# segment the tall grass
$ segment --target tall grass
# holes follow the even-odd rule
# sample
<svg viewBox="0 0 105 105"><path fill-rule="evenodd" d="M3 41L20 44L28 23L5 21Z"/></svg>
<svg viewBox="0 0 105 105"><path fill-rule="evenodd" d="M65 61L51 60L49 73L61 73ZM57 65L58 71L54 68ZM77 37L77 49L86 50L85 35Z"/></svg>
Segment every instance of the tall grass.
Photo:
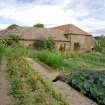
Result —
<svg viewBox="0 0 105 105"><path fill-rule="evenodd" d="M17 44L15 47L7 46L4 44L0 43L0 56L13 57L13 56L16 57L23 57L21 56L27 57L31 55L32 51L32 50L29 49L24 47Z"/></svg>
<svg viewBox="0 0 105 105"><path fill-rule="evenodd" d="M34 54L33 56L34 60L36 58L40 61L41 61L50 66L56 69L56 68L60 68L63 64L63 58L60 54L52 52L47 50L42 50L44 51L40 51Z"/></svg>
<svg viewBox="0 0 105 105"><path fill-rule="evenodd" d="M77 70L80 69L78 70L83 69L91 69L89 70L94 69L94 70L101 67L102 68L103 67L104 69L105 65L105 54L97 52L89 52L87 53L63 53L62 56L66 59L64 61L68 66L67 70L68 69L74 69L72 70L77 69Z"/></svg>
<svg viewBox="0 0 105 105"><path fill-rule="evenodd" d="M36 53L34 53L33 58L36 59L36 57L39 61L43 62L49 66L51 66L53 68L64 68L66 72L67 70L68 72L71 70L84 70L93 69L95 70L96 68L105 67L105 54L97 52L80 53L74 52L73 52L57 53L46 50L42 50L44 51L39 51Z"/></svg>
<svg viewBox="0 0 105 105"><path fill-rule="evenodd" d="M8 70L8 74L10 86L10 94L13 96L14 102L15 105L69 105L62 97L57 91L50 86L47 80L44 80L42 76L37 72L31 68L25 60L24 57L29 57L32 53L30 49L25 48L21 46L17 46L13 48L8 46L0 46L0 56L6 56L6 57L8 60L8 66L7 64ZM55 64L54 67L56 67Z"/></svg>
<svg viewBox="0 0 105 105"><path fill-rule="evenodd" d="M28 64L23 58L20 57L15 59L12 58L9 60L8 65L9 78L11 85L11 91L10 91L15 100L16 105L68 105L68 104L62 97L62 96L53 89L46 80L44 80L42 76L36 71L31 68L30 67Z"/></svg>

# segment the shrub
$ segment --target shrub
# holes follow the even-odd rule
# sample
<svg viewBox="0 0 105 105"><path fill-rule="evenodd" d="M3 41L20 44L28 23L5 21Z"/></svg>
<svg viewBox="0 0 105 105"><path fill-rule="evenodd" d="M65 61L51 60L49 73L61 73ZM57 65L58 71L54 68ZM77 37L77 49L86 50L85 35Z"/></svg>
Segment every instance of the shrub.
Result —
<svg viewBox="0 0 105 105"><path fill-rule="evenodd" d="M54 48L54 43L55 43L53 38L52 37L48 37L48 39L35 41L33 45L34 48L38 50L46 49L51 50L55 49Z"/></svg>
<svg viewBox="0 0 105 105"><path fill-rule="evenodd" d="M44 41L44 48L49 50L53 50L54 49L54 45L55 43L53 38L52 37L48 37L48 39Z"/></svg>

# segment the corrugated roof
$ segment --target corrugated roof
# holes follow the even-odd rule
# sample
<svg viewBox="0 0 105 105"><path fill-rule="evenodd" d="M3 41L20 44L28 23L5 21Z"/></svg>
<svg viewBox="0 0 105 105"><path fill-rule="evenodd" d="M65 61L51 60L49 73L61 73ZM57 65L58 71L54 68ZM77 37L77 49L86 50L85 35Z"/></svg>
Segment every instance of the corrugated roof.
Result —
<svg viewBox="0 0 105 105"><path fill-rule="evenodd" d="M11 28L8 27L7 29L0 31L0 38L6 38L12 34L16 34L16 35L20 36L20 39L29 40L38 40L45 39L49 37L53 37L55 41L56 40L67 41L67 40L62 32L57 32L57 31L53 29L43 28L28 27L24 27L16 26L14 28L12 27L13 28L9 27Z"/></svg>

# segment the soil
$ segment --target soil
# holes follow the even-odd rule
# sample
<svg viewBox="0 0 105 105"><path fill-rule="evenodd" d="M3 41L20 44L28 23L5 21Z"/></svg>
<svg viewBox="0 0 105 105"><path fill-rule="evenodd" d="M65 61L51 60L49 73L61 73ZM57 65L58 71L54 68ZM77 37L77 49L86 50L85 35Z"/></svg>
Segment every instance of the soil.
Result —
<svg viewBox="0 0 105 105"><path fill-rule="evenodd" d="M11 99L11 97L9 95L9 85L7 77L9 77L7 75L6 68L7 60L6 62L5 58L3 58L0 65L0 105L13 105Z"/></svg>

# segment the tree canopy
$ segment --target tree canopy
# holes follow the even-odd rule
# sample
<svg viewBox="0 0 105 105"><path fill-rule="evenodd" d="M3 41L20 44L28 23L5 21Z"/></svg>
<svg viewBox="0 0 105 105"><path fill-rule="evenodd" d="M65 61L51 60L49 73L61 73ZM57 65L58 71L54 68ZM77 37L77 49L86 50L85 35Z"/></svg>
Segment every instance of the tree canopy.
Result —
<svg viewBox="0 0 105 105"><path fill-rule="evenodd" d="M40 23L35 24L33 27L37 27L42 28L44 27L44 24Z"/></svg>

